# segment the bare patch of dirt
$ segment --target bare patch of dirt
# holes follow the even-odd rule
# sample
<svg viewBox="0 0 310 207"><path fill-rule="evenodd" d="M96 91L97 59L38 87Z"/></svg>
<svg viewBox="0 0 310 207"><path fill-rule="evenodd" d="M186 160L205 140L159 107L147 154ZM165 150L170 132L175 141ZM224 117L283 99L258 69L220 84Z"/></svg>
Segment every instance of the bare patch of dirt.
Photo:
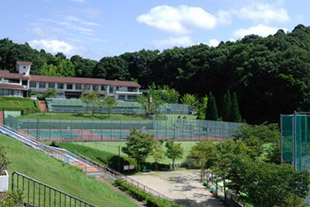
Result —
<svg viewBox="0 0 310 207"><path fill-rule="evenodd" d="M200 175L199 171L195 170L180 170L182 171L159 172L155 172L147 173L143 175L134 175L130 177L151 188L161 193L175 201L177 203L182 204L189 207L224 207L225 205L218 199L212 196L210 192L204 187L200 181Z"/></svg>

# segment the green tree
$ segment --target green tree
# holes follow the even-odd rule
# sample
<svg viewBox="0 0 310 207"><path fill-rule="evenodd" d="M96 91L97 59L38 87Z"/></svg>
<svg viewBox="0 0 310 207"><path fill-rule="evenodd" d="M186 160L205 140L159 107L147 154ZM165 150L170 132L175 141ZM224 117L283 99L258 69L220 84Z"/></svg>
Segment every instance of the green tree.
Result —
<svg viewBox="0 0 310 207"><path fill-rule="evenodd" d="M145 95L139 95L137 99L138 103L142 106L147 114L150 113L157 114L161 111L159 109L160 105L164 103L164 102L162 99L162 95L161 90L157 89L157 87L154 82L153 84L148 87L148 93Z"/></svg>
<svg viewBox="0 0 310 207"><path fill-rule="evenodd" d="M126 146L122 148L123 152L128 155L128 157L135 160L137 164L137 171L141 170L140 169L141 162L145 161L145 160L149 155L151 153L154 141L154 136L153 134L143 133L134 129L132 130L131 130L130 134L127 139Z"/></svg>
<svg viewBox="0 0 310 207"><path fill-rule="evenodd" d="M198 101L197 102L197 97L195 95L191 94L184 94L182 98L181 99L181 103L186 104L190 107L194 107L193 108L197 107Z"/></svg>
<svg viewBox="0 0 310 207"><path fill-rule="evenodd" d="M171 159L172 161L172 170L174 170L175 160L179 158L182 158L183 154L183 149L181 145L181 143L175 143L174 141L170 140L168 141L167 141L165 146L166 146L167 149L165 154L167 158Z"/></svg>
<svg viewBox="0 0 310 207"><path fill-rule="evenodd" d="M162 142L158 141L159 142L154 142L153 147L151 153L152 156L155 162L155 170L158 170L158 163L165 158L165 151L162 147Z"/></svg>
<svg viewBox="0 0 310 207"><path fill-rule="evenodd" d="M111 96L108 96L104 98L102 102L103 103L103 107L107 109L108 116L110 117L111 112L114 107L115 107L117 102L116 102L115 98Z"/></svg>
<svg viewBox="0 0 310 207"><path fill-rule="evenodd" d="M48 88L50 89L45 90L41 97L42 99L49 98L56 98L58 94L57 95L56 89L52 88Z"/></svg>
<svg viewBox="0 0 310 207"><path fill-rule="evenodd" d="M94 91L92 92L86 93L81 96L81 100L88 106L90 105L91 106L92 116L94 115L96 109L100 107L101 107L102 104L100 98L98 91Z"/></svg>
<svg viewBox="0 0 310 207"><path fill-rule="evenodd" d="M127 63L121 58L116 56L114 57L104 57L98 62L93 70L93 77L110 79L113 80L128 80L129 78L129 74L127 66Z"/></svg>
<svg viewBox="0 0 310 207"><path fill-rule="evenodd" d="M201 98L198 106L197 117L197 119L205 119L205 117L208 101L208 97L206 94L205 96Z"/></svg>
<svg viewBox="0 0 310 207"><path fill-rule="evenodd" d="M284 206L286 198L290 197L291 194L296 195L301 198L305 198L309 189L309 185L310 181L309 172L305 171L301 173L295 171L291 165L279 165L272 163L268 163L260 161L255 161L245 156L239 156L241 155L233 157L231 164L231 168L227 177L230 181L227 186L236 192L240 200L247 201L258 207L263 207Z"/></svg>
<svg viewBox="0 0 310 207"><path fill-rule="evenodd" d="M285 205L283 206L288 207L309 207L309 204L306 204L304 200L305 199L300 198L299 196L295 195L291 194L293 195L291 195L285 199Z"/></svg>
<svg viewBox="0 0 310 207"><path fill-rule="evenodd" d="M262 159L276 163L280 163L280 134L278 124L274 124L250 125L245 124L240 127L240 130L236 131L233 136L235 140L241 140L247 145L248 149L248 154L251 158L256 159ZM263 155L267 153L267 156ZM268 158L271 160L266 160Z"/></svg>
<svg viewBox="0 0 310 207"><path fill-rule="evenodd" d="M194 159L197 159L196 164L200 167L201 171L201 180L205 175L205 170L210 167L213 166L216 161L218 157L218 154L216 146L213 141L205 141L203 142L199 142L194 145L191 149L191 153L194 157Z"/></svg>
<svg viewBox="0 0 310 207"><path fill-rule="evenodd" d="M222 107L221 112L223 122L224 121L231 121L231 109L232 111L231 95L229 90L228 89L224 95Z"/></svg>
<svg viewBox="0 0 310 207"><path fill-rule="evenodd" d="M162 97L164 98L162 98L164 102L169 103L178 103L180 95L179 92L172 88L170 88L167 86L166 86L163 88L163 92Z"/></svg>
<svg viewBox="0 0 310 207"><path fill-rule="evenodd" d="M212 94L212 92L210 92L209 95L208 102L208 106L206 110L206 114L205 116L206 120L218 120L218 113L217 106L215 98Z"/></svg>
<svg viewBox="0 0 310 207"><path fill-rule="evenodd" d="M237 96L235 92L233 92L231 103L230 121L235 122L241 122L242 120L239 109L238 103Z"/></svg>

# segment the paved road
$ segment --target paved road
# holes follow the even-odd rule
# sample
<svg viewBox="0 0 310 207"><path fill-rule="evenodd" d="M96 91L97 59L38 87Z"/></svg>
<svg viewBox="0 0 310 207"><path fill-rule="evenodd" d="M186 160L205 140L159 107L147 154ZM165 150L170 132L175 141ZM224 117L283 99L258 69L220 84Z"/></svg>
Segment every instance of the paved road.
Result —
<svg viewBox="0 0 310 207"><path fill-rule="evenodd" d="M182 171L166 172L155 172L147 173L143 175L135 175L130 177L144 184L174 200L176 202L184 205L190 207L224 207L224 205L217 199L213 197L209 191L205 189L199 181L200 177L199 171L187 170L180 170Z"/></svg>

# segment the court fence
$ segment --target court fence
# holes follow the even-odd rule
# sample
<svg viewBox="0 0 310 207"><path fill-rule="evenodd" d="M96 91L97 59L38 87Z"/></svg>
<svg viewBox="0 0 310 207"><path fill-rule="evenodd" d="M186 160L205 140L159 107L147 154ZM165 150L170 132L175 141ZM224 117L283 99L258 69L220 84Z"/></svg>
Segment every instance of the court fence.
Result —
<svg viewBox="0 0 310 207"><path fill-rule="evenodd" d="M307 170L310 171L310 113L302 112L294 112L294 114L286 115L281 115L280 119L281 131L281 163L287 163L292 164L297 171ZM306 203L310 203L310 194L306 199Z"/></svg>
<svg viewBox="0 0 310 207"><path fill-rule="evenodd" d="M136 129L146 133L154 134L156 140L160 140L173 139L177 141L199 141L208 139L220 141L233 138L233 133L239 129L242 123L201 120L196 120L177 118L170 118L166 120L65 120L43 119L18 119L9 115L5 122L6 125L38 141L52 141L52 140L73 142L76 141L126 141L131 129Z"/></svg>
<svg viewBox="0 0 310 207"><path fill-rule="evenodd" d="M55 113L62 112L72 113L91 112L92 109L91 106L85 103L79 99L67 99L51 98L47 98L46 101L48 108L49 112L57 112ZM117 100L116 105L111 112L118 114L144 114L145 112L144 108L137 102L127 101L123 101ZM189 114L189 106L186 104L170 104L167 103L160 105L159 109L161 113L166 114ZM95 110L96 113L107 113L107 110L103 107L97 107Z"/></svg>

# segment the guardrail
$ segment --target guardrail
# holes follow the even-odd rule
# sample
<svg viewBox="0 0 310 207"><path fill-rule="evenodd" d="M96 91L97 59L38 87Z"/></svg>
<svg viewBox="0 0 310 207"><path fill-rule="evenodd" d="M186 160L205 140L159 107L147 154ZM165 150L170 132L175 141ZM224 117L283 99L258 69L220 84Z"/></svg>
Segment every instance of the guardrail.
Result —
<svg viewBox="0 0 310 207"><path fill-rule="evenodd" d="M24 196L23 202L25 206L39 206L68 207L78 206L91 207L95 207L94 205L73 196L50 186L25 175L17 172L12 172L12 181L11 186L13 191L19 190L23 192Z"/></svg>

